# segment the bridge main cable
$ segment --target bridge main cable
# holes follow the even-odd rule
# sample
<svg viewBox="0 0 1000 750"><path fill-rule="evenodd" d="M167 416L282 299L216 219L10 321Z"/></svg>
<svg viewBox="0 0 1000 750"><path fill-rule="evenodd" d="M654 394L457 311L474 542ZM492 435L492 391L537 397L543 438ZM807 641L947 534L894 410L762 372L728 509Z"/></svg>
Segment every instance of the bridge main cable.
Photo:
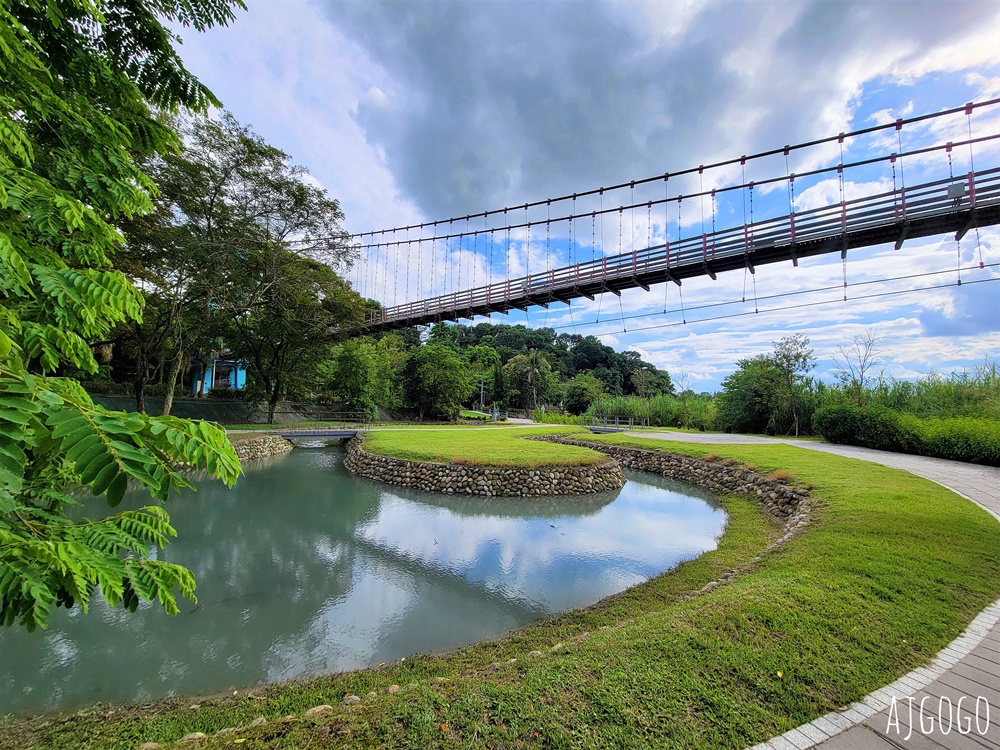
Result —
<svg viewBox="0 0 1000 750"><path fill-rule="evenodd" d="M907 125L963 113L970 117L974 110L1000 105L1000 97L980 102L970 102L962 106L908 118L899 118L895 121L796 144L690 168L671 173L666 173L613 185L507 207L404 226L349 234L349 239L413 230L477 218L503 214L509 211L527 209L604 193L683 176L697 174L713 169L744 164L748 162L776 155L787 155L792 152L825 144L832 143L893 128L898 130ZM691 193L688 197L694 197L701 193ZM490 227L499 231L505 227ZM448 237L457 237L461 235L455 234Z"/></svg>

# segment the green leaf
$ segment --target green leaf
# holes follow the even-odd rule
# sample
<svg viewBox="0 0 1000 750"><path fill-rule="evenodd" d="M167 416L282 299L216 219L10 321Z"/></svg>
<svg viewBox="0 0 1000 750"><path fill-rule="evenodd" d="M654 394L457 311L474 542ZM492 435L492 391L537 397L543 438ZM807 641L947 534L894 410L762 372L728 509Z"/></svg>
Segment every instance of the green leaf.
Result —
<svg viewBox="0 0 1000 750"><path fill-rule="evenodd" d="M119 473L112 481L108 487L107 494L107 501L110 507L114 508L118 506L124 497L128 485L127 476L123 473Z"/></svg>

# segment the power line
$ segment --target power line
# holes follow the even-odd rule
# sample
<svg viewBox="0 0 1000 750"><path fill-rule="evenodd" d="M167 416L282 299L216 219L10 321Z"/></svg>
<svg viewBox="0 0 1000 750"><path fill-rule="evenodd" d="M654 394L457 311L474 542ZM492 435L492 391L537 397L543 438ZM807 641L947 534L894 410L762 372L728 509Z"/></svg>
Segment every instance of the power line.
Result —
<svg viewBox="0 0 1000 750"><path fill-rule="evenodd" d="M844 303L843 298L764 309L716 316L711 317L630 329L629 333L652 329L732 318L800 308L823 304ZM941 284L908 290L896 290L867 295L851 296L851 301L940 289L1000 280L1000 276L972 281L962 281L961 285L954 283ZM858 288L880 284L955 273L955 267L943 270L933 271L849 283L849 288ZM843 289L841 284L832 285L772 294L759 297L758 302ZM735 305L745 304L741 299L725 300L684 307L684 318L690 311L705 310ZM619 321L653 317L665 314L658 312L645 312L614 318ZM549 327L554 330L600 324L599 319L589 323L584 321ZM620 330L617 329L594 335L601 336L619 334ZM965 271L981 270L977 264L958 270ZM984 265L983 269L1000 268L999 262ZM667 310L667 314L681 312L681 310Z"/></svg>
<svg viewBox="0 0 1000 750"><path fill-rule="evenodd" d="M690 324L708 322L768 313L785 311L838 303L844 304L841 298L832 299L771 308L762 310L758 313L749 311L680 322L665 323L652 326L633 328L630 332L644 331ZM913 289L882 292L867 295L853 296L850 301L853 301L917 293L958 286L950 283L929 286ZM963 281L962 286L1000 281L1000 277L993 277L972 281ZM619 334L618 329L610 331L592 334L596 337L600 337ZM569 326L560 326L564 328Z"/></svg>

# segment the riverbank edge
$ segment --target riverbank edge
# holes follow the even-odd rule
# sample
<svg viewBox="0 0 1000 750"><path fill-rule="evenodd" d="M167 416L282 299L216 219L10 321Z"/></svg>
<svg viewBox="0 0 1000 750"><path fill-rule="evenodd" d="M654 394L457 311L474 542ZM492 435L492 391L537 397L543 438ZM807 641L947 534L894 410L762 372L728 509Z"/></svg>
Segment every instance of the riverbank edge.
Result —
<svg viewBox="0 0 1000 750"><path fill-rule="evenodd" d="M786 542L802 530L808 522L813 504L809 492L806 488L790 486L733 463L708 461L666 451L625 447L559 435L530 436L525 439L559 443L587 448L606 454L624 467L659 474L669 478L694 484L717 494L739 494L751 496L777 518L786 522Z"/></svg>
<svg viewBox="0 0 1000 750"><path fill-rule="evenodd" d="M590 494L621 489L627 482L618 462L610 457L596 464L577 466L561 466L536 468L498 467L416 461L369 453L363 449L364 438L360 436L348 441L344 466L351 474L386 484L445 494L475 495L489 497L534 497Z"/></svg>
<svg viewBox="0 0 1000 750"><path fill-rule="evenodd" d="M242 464L257 459L283 454L292 450L294 446L290 441L275 435L266 435L233 442L233 446L237 456Z"/></svg>

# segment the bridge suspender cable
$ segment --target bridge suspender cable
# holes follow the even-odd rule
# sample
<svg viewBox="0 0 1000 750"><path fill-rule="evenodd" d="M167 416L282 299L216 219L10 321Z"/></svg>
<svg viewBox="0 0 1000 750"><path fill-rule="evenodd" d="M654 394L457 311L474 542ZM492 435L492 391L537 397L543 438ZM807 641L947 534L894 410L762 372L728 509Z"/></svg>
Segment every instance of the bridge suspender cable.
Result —
<svg viewBox="0 0 1000 750"><path fill-rule="evenodd" d="M601 294L595 323L600 321L604 293L618 295L623 331L627 331L621 290L695 277L744 268L742 303L747 302L747 272L752 278L756 312L760 312L755 266L838 251L842 258L843 300L848 296L847 249L890 242L956 231L958 279L964 283L960 240L969 229L989 224L1000 223L1000 166L977 173L972 161L976 144L1000 139L1000 132L977 137L971 126L971 113L981 104L950 111L966 118L967 140L903 150L900 124L940 117L940 113L865 129L855 134L896 128L897 150L844 164L846 134L838 134L839 163L797 174L791 170L791 153L805 144L764 153L783 156L785 173L748 181L747 162L762 156L740 158L740 185L720 184L716 173L705 180L705 170L737 161L697 167L702 236L683 237L683 200L694 195L677 194L677 240L671 239L669 174L663 174L664 192L661 200L636 192L635 187L647 181L624 182L618 189L629 189L627 200L605 207L605 187L590 192L600 207L588 206L592 221L592 259L581 264L576 256L579 193L567 197L569 215L554 217L551 204L559 199L546 200L545 268L539 271L531 256L532 226L541 220L531 209L541 203L524 203L524 223L510 223L505 209L502 226L490 221L491 211L466 215L464 228L449 220L447 233L438 232L441 222L403 227L395 237L391 229L356 236L374 236L372 244L358 246L376 258L370 273L376 275L381 267L384 311L371 322L377 328L390 328L485 314L512 306L524 309L530 324L530 306ZM410 302L409 274L414 242L421 248L415 265L419 276L424 242L430 241L435 255L437 240L445 241L445 294ZM848 200L846 169L862 168L868 185L870 166L887 164L892 174L892 192L863 192L860 197ZM755 215L755 186L771 190L783 181L787 190L787 216L773 216L764 204L763 219ZM522 279L510 279L510 234L523 228L524 270ZM505 283L499 289L493 279L493 241L497 230L505 231ZM812 185L836 169L839 204L813 197ZM617 256L606 252L604 215L618 210L619 239ZM970 168L966 187L955 182L955 146L969 146ZM664 243L653 246L652 206L664 204ZM479 234L491 247L482 249L483 259L489 258L488 286L478 288ZM741 190L742 227L735 221L724 193ZM636 209L646 205L647 247L640 251ZM911 157L918 166L919 184L906 185L903 159ZM601 214L602 258L596 259L596 214ZM571 266L555 268L564 241ZM630 244L624 242L624 209L629 208ZM926 156L946 155L950 173L943 179L942 163ZM390 262L397 267L391 291L387 283ZM687 323L682 287L679 298L682 323ZM706 196L711 209L711 232L705 217ZM811 199L802 212L798 210L808 188ZM472 217L483 216L483 227L471 225ZM978 243L979 263L985 268L982 245ZM665 288L663 310L668 311L669 290ZM465 272L466 255L473 268ZM562 221L566 222L565 235L559 233ZM432 227L429 238L423 226Z"/></svg>

